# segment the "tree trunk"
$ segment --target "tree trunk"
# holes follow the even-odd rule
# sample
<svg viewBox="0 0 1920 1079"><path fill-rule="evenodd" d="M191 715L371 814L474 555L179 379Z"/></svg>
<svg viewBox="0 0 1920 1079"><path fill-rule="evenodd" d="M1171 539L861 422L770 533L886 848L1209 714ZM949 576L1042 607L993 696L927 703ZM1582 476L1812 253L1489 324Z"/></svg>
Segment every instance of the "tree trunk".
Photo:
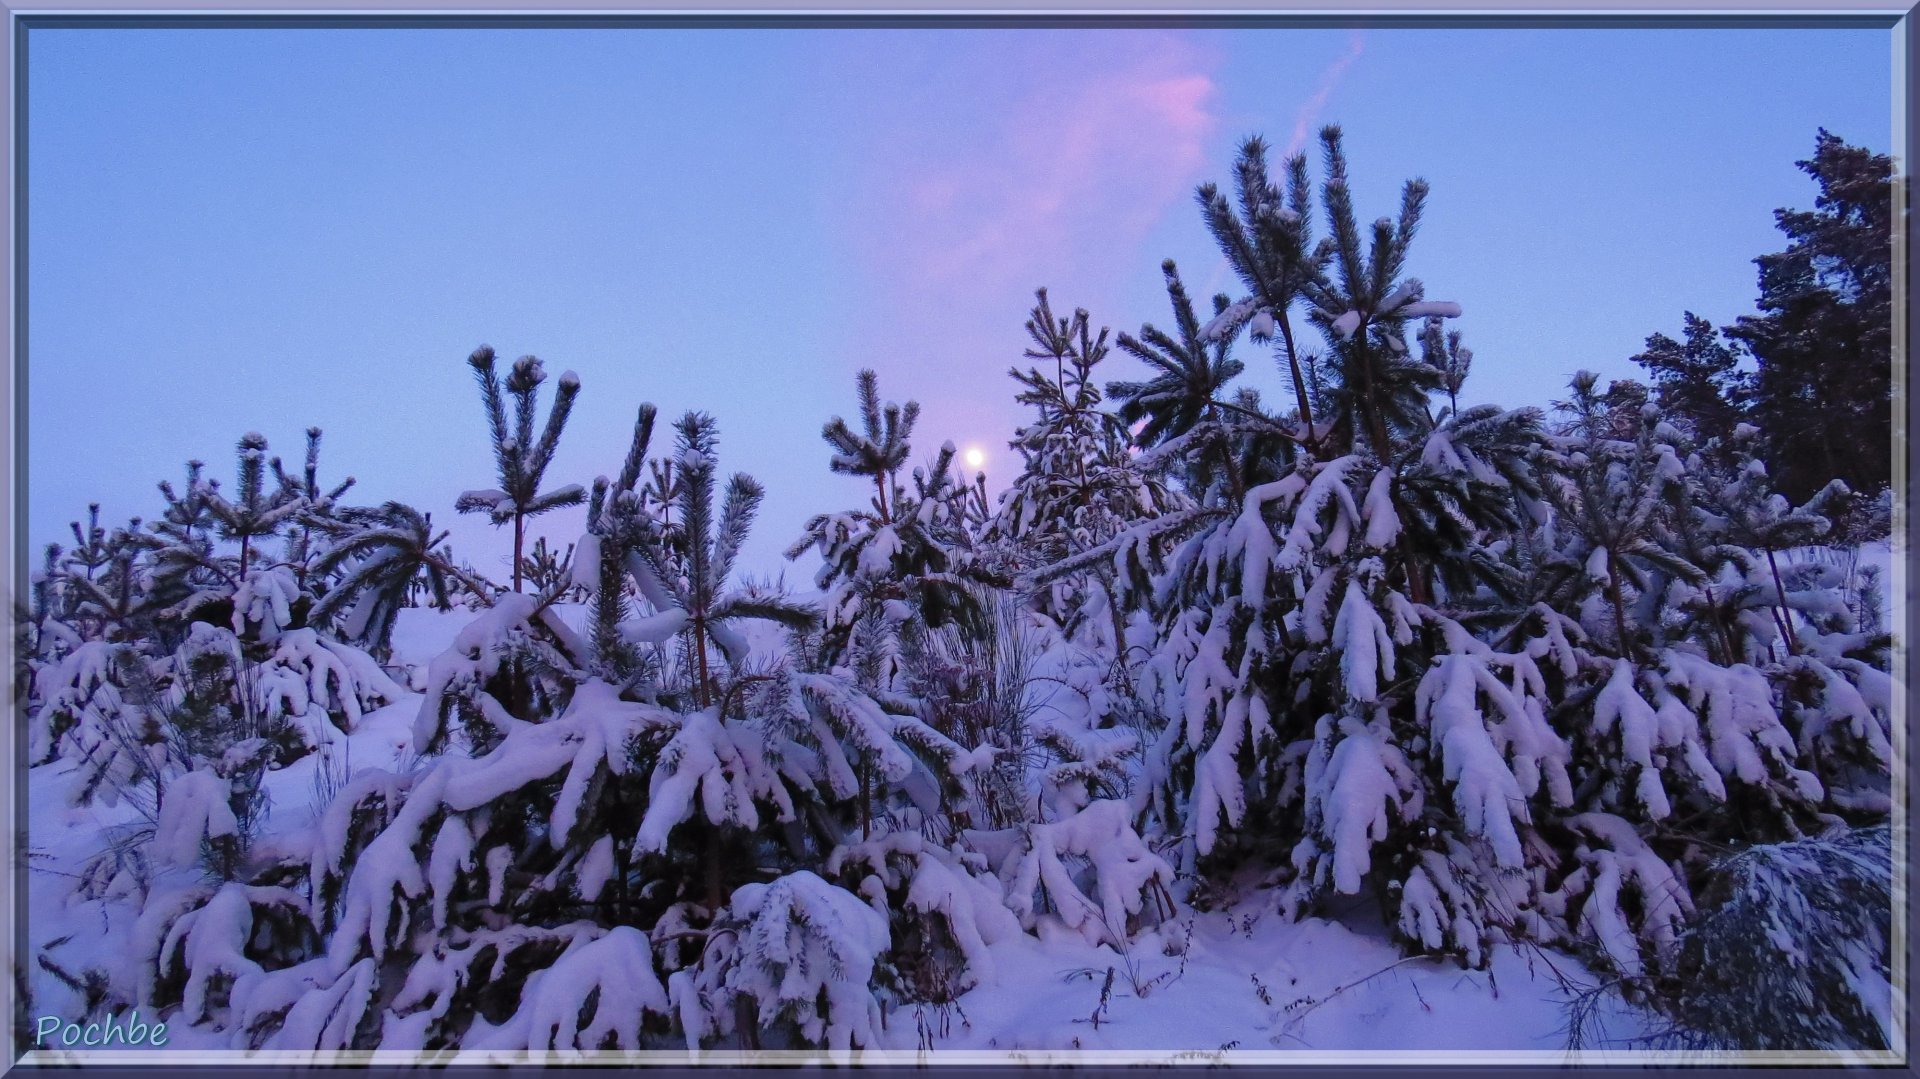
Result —
<svg viewBox="0 0 1920 1079"><path fill-rule="evenodd" d="M1777 616L1789 656L1798 656L1797 644L1792 632L1791 611L1788 607L1781 575L1777 565L1774 549L1767 547L1765 551L1775 586L1778 600Z"/></svg>
<svg viewBox="0 0 1920 1079"><path fill-rule="evenodd" d="M1295 390L1299 412L1307 428L1307 447L1317 454L1317 436L1306 385L1296 354L1294 340L1285 311L1281 309L1275 312L1287 354L1289 369Z"/></svg>
<svg viewBox="0 0 1920 1079"><path fill-rule="evenodd" d="M628 876L630 871L630 840L624 843L618 838L614 838L612 845L616 865L614 922L621 923L626 916L630 903Z"/></svg>
<svg viewBox="0 0 1920 1079"><path fill-rule="evenodd" d="M524 527L524 517L516 512L514 520L513 563L512 571L513 577L513 590L517 593L522 591L522 572L521 563L523 551Z"/></svg>
<svg viewBox="0 0 1920 1079"><path fill-rule="evenodd" d="M1426 566L1417 558L1417 553L1407 532L1402 528L1398 537L1397 545L1404 563L1411 599L1415 604L1430 605L1433 599L1426 578Z"/></svg>
<svg viewBox="0 0 1920 1079"><path fill-rule="evenodd" d="M1715 594L1711 586L1705 586L1704 591L1711 614L1712 623L1723 649L1725 665L1732 665L1739 662L1730 633L1721 616Z"/></svg>
<svg viewBox="0 0 1920 1079"><path fill-rule="evenodd" d="M1627 657L1629 643L1624 614L1624 604L1614 552L1608 548L1607 555L1608 589L1616 628L1617 644L1621 657Z"/></svg>
<svg viewBox="0 0 1920 1079"><path fill-rule="evenodd" d="M864 762L861 766L861 824L863 841L870 839L871 816L871 778L870 765Z"/></svg>
<svg viewBox="0 0 1920 1079"><path fill-rule="evenodd" d="M696 617L693 622L694 641L697 658L699 683L697 697L701 707L705 708L711 705L709 686L710 674L705 644L705 617Z"/></svg>
<svg viewBox="0 0 1920 1079"><path fill-rule="evenodd" d="M1112 583L1104 578L1098 578L1101 586L1106 595L1108 611L1115 644L1116 658L1122 671L1130 684L1130 671L1124 621L1119 610L1119 606Z"/></svg>

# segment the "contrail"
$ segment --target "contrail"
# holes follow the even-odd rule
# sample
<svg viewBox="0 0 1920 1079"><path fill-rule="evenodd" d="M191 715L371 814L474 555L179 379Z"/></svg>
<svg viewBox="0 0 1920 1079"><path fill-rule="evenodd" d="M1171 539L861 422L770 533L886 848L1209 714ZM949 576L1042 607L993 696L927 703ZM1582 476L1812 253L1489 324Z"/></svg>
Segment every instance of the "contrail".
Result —
<svg viewBox="0 0 1920 1079"><path fill-rule="evenodd" d="M1298 110L1293 131L1284 157L1291 157L1304 147L1312 129L1318 122L1320 114L1348 67L1364 50L1364 34L1356 29L1351 35L1346 51L1333 62L1322 75L1315 92Z"/></svg>

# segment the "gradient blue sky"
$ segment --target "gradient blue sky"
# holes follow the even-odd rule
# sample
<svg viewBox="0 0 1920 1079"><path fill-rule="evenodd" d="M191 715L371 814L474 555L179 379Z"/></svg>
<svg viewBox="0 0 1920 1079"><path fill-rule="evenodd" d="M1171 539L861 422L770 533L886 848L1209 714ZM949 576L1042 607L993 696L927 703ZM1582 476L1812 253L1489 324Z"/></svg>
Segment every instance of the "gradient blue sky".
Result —
<svg viewBox="0 0 1920 1079"><path fill-rule="evenodd" d="M1873 30L305 30L32 30L28 82L29 536L43 544L96 499L112 521L157 511L154 483L197 456L230 478L233 440L254 429L295 460L308 424L326 429L322 476L358 475L355 502L403 498L455 528L456 549L497 578L506 575L500 534L451 510L458 491L495 484L465 355L480 342L579 372L585 386L550 482L584 482L618 468L638 402L718 415L724 469L752 471L770 490L745 566L770 573L810 512L858 504L861 485L827 473L821 422L852 409L852 373L876 366L885 396L922 401L921 454L945 440L986 449L990 475L1015 467L1005 441L1022 418L1004 369L1019 359L1034 286L1118 329L1168 322L1158 263L1174 256L1196 294L1232 287L1190 201L1195 183L1225 178L1242 136L1309 147L1320 123L1344 124L1362 217L1391 212L1404 179L1423 174L1434 188L1409 268L1434 298L1459 300L1476 363L1469 399L1545 405L1580 367L1620 377L1648 332L1677 333L1683 308L1723 323L1753 309L1754 256L1779 247L1771 210L1812 204L1813 184L1795 168L1821 126L1883 152L1891 144L1891 34ZM1271 395L1282 386L1265 351L1241 345L1253 382ZM578 531L578 515L542 521L563 543ZM1116 354L1109 378L1137 370Z"/></svg>

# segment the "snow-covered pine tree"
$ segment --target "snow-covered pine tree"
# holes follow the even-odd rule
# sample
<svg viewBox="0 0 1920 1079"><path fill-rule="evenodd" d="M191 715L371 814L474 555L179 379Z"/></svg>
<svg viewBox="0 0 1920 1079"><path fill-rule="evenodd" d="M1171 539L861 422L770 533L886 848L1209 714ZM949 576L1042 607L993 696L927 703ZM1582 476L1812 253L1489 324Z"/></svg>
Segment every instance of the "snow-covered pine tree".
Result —
<svg viewBox="0 0 1920 1079"><path fill-rule="evenodd" d="M10 702L21 715L34 717L42 695L37 688L43 673L85 642L73 620L69 590L65 586L60 567L63 551L59 544L49 544L43 549L41 565L29 573L27 594L12 601L14 656ZM45 762L57 732L42 729L38 721L27 723L28 765Z"/></svg>
<svg viewBox="0 0 1920 1079"><path fill-rule="evenodd" d="M150 530L131 528L128 540L144 552L142 586L157 617L159 637L169 646L175 645L189 620L221 625L234 620L253 625L245 630L249 640L271 638L280 628L301 626L313 595L304 580L307 538L313 522L331 513L333 492L319 490L319 502L309 502L303 485L286 474L277 458L269 458L266 438L252 431L241 437L236 450L236 483L230 500L216 480L206 479L198 461L188 461L188 486L179 493L167 482L159 484L168 507ZM287 556L275 562L265 555L266 540L287 535ZM309 462L317 468L317 428L309 433ZM224 553L216 540L237 545L237 553ZM277 476L278 487L267 483L269 468Z"/></svg>
<svg viewBox="0 0 1920 1079"><path fill-rule="evenodd" d="M187 461L184 487L177 490L165 479L157 483L166 507L151 525L152 535L141 539L150 549L147 592L166 597L161 606L187 602L181 611L212 621L224 621L230 617L230 607L222 607L223 599L234 591L238 578L218 557L216 538L220 526L209 503L211 495L218 493L219 481L206 478L204 463L196 459Z"/></svg>
<svg viewBox="0 0 1920 1079"><path fill-rule="evenodd" d="M1231 419L1201 425L1162 452L1211 453L1221 465L1188 468L1189 474L1216 476L1191 522L1195 527L1168 552L1155 599L1163 640L1151 669L1170 721L1153 754L1156 814L1192 838L1189 856L1213 854L1223 831L1244 823L1252 780L1255 808L1272 815L1302 795L1303 774L1347 732L1361 739L1378 709L1379 690L1399 678L1393 648L1409 644L1419 615L1388 579L1395 568L1412 589L1425 586L1428 569L1405 555L1398 456L1432 424L1418 397L1436 378L1411 372L1402 331L1407 319L1437 313L1418 307L1419 285L1397 282L1424 195L1424 185L1410 184L1399 224L1377 223L1371 254L1358 248L1337 130L1327 131L1327 201L1334 237L1309 254L1303 248L1308 205L1304 161L1290 162L1292 207L1266 179L1262 145L1250 142L1240 158L1242 217L1216 191L1202 190L1202 204L1223 251L1248 263L1243 275L1288 297L1284 304L1247 301L1222 313L1199 336L1219 338L1252 325L1262 339L1275 335L1295 298L1306 298L1333 351L1335 415L1309 420L1303 381L1298 427L1250 408L1217 409ZM1310 798L1307 829L1331 841L1341 822L1321 820ZM1455 455L1435 467L1457 488L1469 467ZM1333 711L1316 736L1314 721L1292 718L1317 707ZM1270 433L1265 445L1232 435L1229 425ZM1297 451L1308 433L1327 461ZM1289 330L1279 333L1290 361L1300 355ZM1355 804L1386 803L1391 784ZM1393 763L1374 753L1375 774L1387 777ZM1300 859L1318 866L1318 847L1303 846ZM1358 837L1380 838L1382 826L1362 825ZM1157 538L1145 526L1126 545ZM1321 270L1331 264L1341 271L1338 283ZM1330 603L1339 603L1340 616L1327 623ZM1343 874L1340 882L1357 887L1357 874ZM1276 716L1291 729L1273 731Z"/></svg>
<svg viewBox="0 0 1920 1079"><path fill-rule="evenodd" d="M102 848L77 873L81 899L124 900L152 914L217 897L228 903L241 876L265 880L285 872L272 848L255 845L257 827L266 811L262 778L354 725L363 713L402 694L367 655L300 626L302 610L310 598L284 563L270 563L261 548L303 510L302 496L267 490L264 439L251 435L241 441L236 495L230 500L191 463L185 492L161 485L166 508L149 531L137 518L124 529L103 529L94 510L86 528L75 525L78 555L48 564L45 590L58 605L41 632L63 642L57 658L37 672L30 704L33 760L76 773L70 794L116 821L101 831ZM256 900L254 928L225 926L172 939L142 936L148 922L133 926L135 953L122 968L83 972L93 1005L124 1010L161 982L185 992L196 1015L209 995L220 996L235 973L231 931L261 956L284 948L304 931L287 914L299 906L271 882L240 891ZM162 947L205 956L200 979L177 979Z"/></svg>
<svg viewBox="0 0 1920 1079"><path fill-rule="evenodd" d="M504 380L496 374L494 349L483 345L472 353L468 360L480 387L500 486L495 489L465 491L454 503L459 513L486 513L496 526L512 524L512 590L521 592L526 522L529 518L586 501L586 490L575 484L541 492L541 484L580 387L579 378L570 371L563 373L545 423L535 435L539 385L547 378L541 361L531 355L517 359ZM510 418L505 399L514 401Z"/></svg>
<svg viewBox="0 0 1920 1079"><path fill-rule="evenodd" d="M153 595L152 574L142 574L135 568L142 555L141 521L134 517L125 528L108 529L99 523L99 505L90 503L88 525L83 529L79 522L70 523L76 545L62 556L61 580L68 597L76 629L87 639L126 641L159 636L162 631L160 614L168 609L171 592Z"/></svg>
<svg viewBox="0 0 1920 1079"><path fill-rule="evenodd" d="M571 544L563 551L558 551L548 545L545 537L539 537L523 560L522 576L536 593L543 594L557 587L570 598L577 598L578 592L566 586L571 576L571 564L575 549Z"/></svg>
<svg viewBox="0 0 1920 1079"><path fill-rule="evenodd" d="M1759 459L1759 430L1741 423L1716 447L1720 473L1701 488L1707 510L1714 515L1724 541L1757 554L1763 562L1780 648L1789 656L1801 655L1813 642L1802 641L1803 626L1817 634L1828 611L1817 605L1808 607L1806 566L1798 567L1796 590L1783 578L1782 564L1790 550L1815 545L1832 533L1832 517L1845 510L1850 493L1842 480L1834 479L1797 507L1776 491L1764 462Z"/></svg>
<svg viewBox="0 0 1920 1079"><path fill-rule="evenodd" d="M268 442L260 433L248 432L237 444L237 480L232 499L225 497L215 485L202 486L202 500L218 526L222 538L239 543L234 581L241 585L253 571L253 556L260 541L278 534L281 527L309 507L305 497L293 487L270 488L266 482Z"/></svg>
<svg viewBox="0 0 1920 1079"><path fill-rule="evenodd" d="M720 483L712 420L689 413L670 452L648 457L655 411L643 405L617 479L596 481L569 574L506 592L457 569L422 514L331 507L312 474L246 493L265 446L243 442L239 493L230 502L195 470L152 528L87 526L35 586L26 688L36 747L83 768L82 796L119 800L129 822L80 876L124 950L68 979L90 1009L165 1008L240 1047L536 1049L815 1045L844 1054L880 1041L887 1007L993 983L995 945L1025 931L1115 945L1170 909L1175 866L1216 882L1259 868L1295 914L1368 892L1402 946L1485 966L1504 937L1570 946L1711 1039L1872 1045L1886 1028L1885 898L1852 899L1884 881L1891 774L1891 641L1833 558L1802 556L1831 539L1841 488L1797 506L1779 496L1741 428L1701 443L1645 409L1646 388L1583 377L1552 432L1537 411L1470 404L1469 353L1405 269L1426 187L1409 183L1397 217L1358 225L1337 128L1323 133L1328 239L1309 247L1307 164L1291 158L1283 194L1253 140L1237 161L1238 202L1203 187L1203 218L1250 294L1200 327L1175 271L1165 268L1178 332L1121 339L1156 374L1120 393L1122 419L1103 416L1090 376L1104 340L1041 304L1031 328L1044 369L1023 376L1029 470L1007 503L1047 562L1022 581L1112 580L1115 642L1141 646L1139 730L1033 719L1017 603L986 540L983 487L956 481L950 447L906 477L915 406L882 405L872 372L860 376L861 427L828 423L834 470L873 483L871 508L813 518L799 547L823 554L824 615L732 572L761 493L745 475ZM368 657L329 632L379 641L410 587L447 595L455 583L490 601L429 666L409 763L345 775L318 821L260 833L262 776L398 694ZM584 495L539 488L578 383L570 378L536 441L537 360L498 378L475 353L504 488L462 498L505 524ZM1275 346L1296 401L1276 414L1239 388L1228 350L1240 332ZM263 558L262 538L307 521L334 546ZM1107 495L1092 464L1114 470L1112 491L1170 475L1161 504ZM1754 1006L1735 1016L1727 986L1751 973ZM584 632L557 605L583 589L590 605ZM739 628L768 618L789 630L784 643ZM1316 356L1294 338L1308 324L1327 342ZM1124 668L1091 691L1136 689Z"/></svg>
<svg viewBox="0 0 1920 1079"><path fill-rule="evenodd" d="M818 616L813 608L776 595L732 587L734 564L765 491L749 474L736 473L728 480L723 498L716 505L718 429L709 415L692 411L677 422L677 507L681 519L674 560L658 545L642 545L635 568L648 571L640 590L661 613L682 612L694 660L693 696L701 708L714 706L722 689L709 658L722 658L737 678L749 659L749 643L736 627L748 620L762 620L793 628L808 628Z"/></svg>
<svg viewBox="0 0 1920 1079"><path fill-rule="evenodd" d="M1630 415L1585 383L1586 416L1570 434L1547 436L1538 411L1461 405L1470 356L1435 320L1459 314L1401 275L1426 188L1409 183L1399 216L1362 231L1354 217L1337 129L1326 132L1328 239L1309 256L1298 290L1329 349L1313 367L1314 453L1301 452L1302 423L1272 451L1228 456L1205 420L1147 455L1217 455L1193 511L1142 525L1040 577L1104 559L1149 570L1159 642L1146 678L1170 719L1149 755L1146 820L1189 840L1186 857L1223 870L1278 852L1243 845L1245 836L1295 837L1288 903L1303 912L1325 895L1372 888L1405 942L1483 964L1500 935L1589 944L1600 961L1634 977L1671 967L1677 935L1693 909L1687 883L1712 845L1765 839L1792 822L1859 814L1872 800L1880 677L1840 591L1813 569L1788 568L1770 596L1794 596L1801 641L1820 637L1856 653L1791 692L1783 674L1744 666L1765 627L1755 621L1715 660L1693 600L1709 573L1693 559L1765 566L1764 542L1734 537L1674 430ZM1277 190L1256 184L1222 246L1254 251L1260 220L1279 223ZM1254 321L1258 302L1230 305L1207 331L1216 336ZM1826 764L1796 741L1806 728L1839 740ZM1792 508L1758 497L1749 508L1769 521L1792 518ZM1842 800L1824 795L1829 771L1848 775ZM1246 429L1279 422L1259 413L1235 417ZM1788 529L1802 543L1819 532L1802 519ZM1418 360L1405 335L1421 330Z"/></svg>
<svg viewBox="0 0 1920 1079"><path fill-rule="evenodd" d="M217 488L217 481L207 480L204 475L205 463L195 458L186 462L186 474L184 486L177 491L169 480L161 480L157 485L167 507L153 525L155 531L177 542L190 543L199 535L210 535L217 526L202 486L210 484Z"/></svg>
<svg viewBox="0 0 1920 1079"><path fill-rule="evenodd" d="M313 625L336 626L340 639L365 648L378 657L389 655L393 628L400 609L410 605L415 588L424 586L440 610L452 610L455 587L487 603L495 590L452 563L442 549L448 533L433 531L431 516L403 503L390 501L377 508L348 507L335 512L332 519L318 526L332 534L326 549L311 563L309 579L328 582L325 593L308 612Z"/></svg>
<svg viewBox="0 0 1920 1079"><path fill-rule="evenodd" d="M301 628L311 596L285 562L265 564L260 546L309 507L275 460L269 463L284 481L279 495L266 491L265 440L251 434L240 441L237 496L227 500L197 462L189 462L185 493L164 482L158 485L167 506L149 531L137 518L124 529L103 529L95 507L85 528L75 523L76 552L49 568L48 590L60 598L72 662L48 669L34 701L36 760L60 750L93 772L84 794L116 797L119 780L131 778L115 761L137 744L154 744L183 722L199 723L209 710L228 710L253 728L277 730L276 763L331 738L330 728L350 728L364 710L400 692L365 654ZM221 551L221 539L238 546L243 557ZM322 510L331 511L330 493L322 492Z"/></svg>
<svg viewBox="0 0 1920 1079"><path fill-rule="evenodd" d="M1448 412L1456 414L1460 412L1458 395L1471 369L1472 351L1463 344L1460 330L1445 330L1443 315L1431 315L1426 320L1420 339L1423 360L1441 374L1441 387L1448 395Z"/></svg>
<svg viewBox="0 0 1920 1079"><path fill-rule="evenodd" d="M182 893L149 910L145 930L157 943L132 964L154 1006L177 1000L242 1046L309 1048L393 1046L564 1049L707 1043L871 1045L877 1007L871 974L889 942L887 921L855 896L813 875L852 828L860 770L900 782L932 763L949 776L965 773L978 757L907 714L890 712L843 676L775 655L771 667L753 666L735 621L772 614L804 622L804 607L732 586L729 569L751 519L759 487L741 476L717 499L712 421L695 413L679 424L677 528L668 531L637 494L653 413L645 408L620 478L596 482L587 535L576 548L575 583L593 584L595 632L582 636L551 617L550 597L503 593L431 665L414 737L425 758L403 774L371 768L349 778L316 827L240 864L233 890ZM668 680L660 665L628 664L632 648L692 630L697 617L713 661L703 677ZM319 938L268 948L245 932L291 908L268 884L293 889ZM633 577L654 613L627 619L621 574Z"/></svg>
<svg viewBox="0 0 1920 1079"><path fill-rule="evenodd" d="M1538 667L1570 750L1571 812L1540 821L1540 835L1559 849L1572 836L1572 873L1537 877L1522 919L1536 936L1592 944L1600 961L1647 987L1674 968L1676 931L1694 914L1693 888L1709 874L1712 852L1803 834L1845 817L1871 823L1887 764L1882 745L1884 673L1843 651L1866 643L1858 633L1821 637L1824 659L1768 655L1783 618L1767 601L1778 596L1761 551L1735 541L1725 507L1734 478L1759 479L1716 441L1695 452L1684 433L1659 421L1653 407L1628 418L1584 373L1576 379L1566 428L1542 463L1553 513L1547 524L1509 546L1511 553L1540 552L1526 592L1534 604L1506 636L1507 645L1557 662ZM1795 601L1837 632L1851 615L1842 588L1814 570ZM1647 918L1650 894L1666 894L1679 920ZM1789 527L1802 539L1821 533L1826 523L1807 513ZM1631 904L1620 898L1629 884L1641 893ZM1824 753L1814 748L1823 736L1836 740Z"/></svg>
<svg viewBox="0 0 1920 1079"><path fill-rule="evenodd" d="M1021 569L1053 564L1104 544L1138 519L1156 517L1171 508L1170 495L1161 479L1132 465L1123 419L1105 411L1095 373L1108 352L1106 328L1094 334L1086 310L1076 310L1070 318L1057 317L1043 288L1025 326L1033 344L1024 355L1042 365L1008 372L1022 388L1016 399L1039 413L1010 443L1022 456L1023 468L1004 493L984 535L988 542L998 542L1011 552L1010 562ZM1097 657L1097 666L1127 662L1126 624L1109 567L1100 565L1054 578L1030 597L1035 610L1049 619L1063 640L1077 643Z"/></svg>
<svg viewBox="0 0 1920 1079"><path fill-rule="evenodd" d="M1178 335L1178 339L1148 323L1143 325L1138 336L1121 333L1116 342L1121 351L1147 364L1157 373L1147 381L1116 381L1107 383L1107 395L1118 404L1117 417L1132 430L1133 442L1146 448L1181 436L1215 411L1226 385L1244 370L1244 364L1231 356L1233 337L1224 333L1206 339L1173 259L1161 265ZM1215 316L1221 316L1231 304L1223 293L1214 298ZM1204 490L1204 481L1189 486Z"/></svg>
<svg viewBox="0 0 1920 1079"><path fill-rule="evenodd" d="M1789 552L1805 553L1834 538L1833 517L1847 509L1848 492L1837 479L1798 507L1773 490L1765 466L1759 460L1757 431L1740 424L1726 437L1687 457L1687 507L1675 510L1676 533L1711 552L1710 577L1693 590L1679 589L1669 602L1682 624L1706 625L1695 634L1703 651L1724 656L1723 666L1756 666L1772 685L1782 721L1792 730L1806 768L1819 777L1828 802L1821 811L1858 823L1871 824L1890 811L1891 727L1890 636L1880 627L1864 623L1854 597L1862 587L1831 558L1808 557L1789 560ZM1825 827L1801 815L1797 826L1815 831Z"/></svg>
<svg viewBox="0 0 1920 1079"><path fill-rule="evenodd" d="M1558 406L1568 417L1570 441L1563 445L1547 488L1560 540L1543 596L1556 607L1576 614L1587 633L1607 643L1613 656L1628 657L1643 640L1657 645L1660 628L1630 601L1642 595L1658 595L1654 571L1685 582L1702 579L1702 569L1668 547L1661 526L1669 492L1681 490L1687 472L1677 444L1679 432L1656 421L1653 406L1646 406L1630 432L1616 432L1619 421L1596 390L1597 376L1585 370L1574 375L1571 397Z"/></svg>
<svg viewBox="0 0 1920 1079"><path fill-rule="evenodd" d="M788 558L815 547L824 560L815 582L826 594L819 666L851 681L895 713L915 716L928 731L946 740L977 734L975 701L991 671L957 668L950 662L956 655L975 654L1000 634L994 590L1011 584L1000 557L975 526L979 491L957 480L952 443L945 443L929 466L913 469L910 488L899 480L911 452L910 433L919 412L917 403L881 405L874 373L864 370L857 378L864 434L856 433L838 416L823 427L823 438L837 451L830 463L834 471L867 478L876 488L870 509L815 516ZM1000 799L994 795L961 791L936 768L901 788L902 776L861 775L862 835L873 832L871 815L910 800L913 787L923 788L919 801L926 802L929 786L968 803ZM1005 761L1021 747L1005 741L1018 735L1011 727L998 729L989 748ZM990 786L1002 786L1010 777L997 768L981 777ZM961 810L964 819L991 820L995 814ZM871 791L865 790L875 778L885 781Z"/></svg>
<svg viewBox="0 0 1920 1079"><path fill-rule="evenodd" d="M986 615L970 583L1004 587L1008 580L977 555L950 504L966 492L955 478L953 444L944 444L929 467L913 469L911 489L900 481L911 451L911 432L920 412L917 402L881 404L874 372L863 369L856 378L863 431L857 432L836 416L823 427L823 438L836 450L829 463L833 472L866 478L875 492L868 508L814 516L786 556L796 558L812 547L824 560L815 582L825 594L823 650L827 663L848 668L862 684L880 692L903 692L902 636L955 623L970 632L981 626Z"/></svg>
<svg viewBox="0 0 1920 1079"><path fill-rule="evenodd" d="M1716 861L1700 891L1706 906L1699 920L1682 934L1673 981L1660 1002L1674 1024L1664 1039L1685 1048L1794 1050L1891 1048L1895 1043L1891 907L1894 851L1890 827L1882 825L1746 848Z"/></svg>
<svg viewBox="0 0 1920 1079"><path fill-rule="evenodd" d="M325 526L335 520L340 498L356 483L352 475L329 487L321 483L318 476L320 443L323 432L318 426L306 429L307 440L303 468L297 473L288 472L278 457L270 459L270 465L284 497L300 499L303 505L288 531L285 561L304 591L313 591L306 581L312 562L324 552L316 546L316 539L323 543L330 533Z"/></svg>
<svg viewBox="0 0 1920 1079"><path fill-rule="evenodd" d="M1212 183L1201 184L1196 193L1204 223L1249 295L1224 307L1216 304L1216 314L1198 335L1208 341L1231 340L1244 328L1257 343L1277 341L1297 406L1295 437L1314 447L1321 439L1309 393L1312 361L1297 348L1292 311L1312 284L1323 276L1329 254L1326 245L1311 245L1311 196L1305 155L1292 155L1284 163L1288 181L1285 192L1270 178L1265 141L1254 136L1243 143L1235 163L1235 200L1230 199Z"/></svg>

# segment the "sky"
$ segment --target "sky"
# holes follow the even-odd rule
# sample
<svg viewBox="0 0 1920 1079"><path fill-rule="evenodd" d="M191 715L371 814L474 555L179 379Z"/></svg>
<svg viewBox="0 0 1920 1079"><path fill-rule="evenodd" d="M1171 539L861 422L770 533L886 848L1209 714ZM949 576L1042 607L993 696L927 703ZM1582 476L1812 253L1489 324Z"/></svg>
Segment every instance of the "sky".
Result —
<svg viewBox="0 0 1920 1079"><path fill-rule="evenodd" d="M817 563L782 559L811 514L865 504L862 481L829 474L821 424L855 412L854 373L876 368L884 398L922 403L914 456L929 458L944 440L981 452L994 487L1019 467L1007 441L1024 418L1006 370L1021 359L1034 288L1118 331L1171 322L1158 265L1174 257L1196 298L1237 289L1192 203L1197 183L1228 180L1235 149L1248 134L1312 154L1320 124L1343 124L1359 216L1392 214L1405 179L1424 175L1433 188L1408 264L1433 299L1457 300L1475 364L1465 400L1545 406L1580 368L1625 378L1648 333L1679 335L1683 309L1724 324L1754 308L1756 256L1782 247L1773 209L1812 206L1814 183L1796 168L1822 127L1882 153L1892 148L1891 33L1882 30L1404 29L1119 30L197 29L33 29L27 74L28 533L38 549L98 500L109 523L159 512L156 485L198 457L231 489L235 440L257 430L292 464L311 425L324 428L321 479L358 478L349 502L409 501L452 530L456 552L499 581L509 576L503 534L452 509L459 491L497 485L467 354L487 342L506 359L530 353L584 383L547 483L584 483L619 470L639 403L718 418L721 469L753 473L769 490L742 568L799 584ZM1277 401L1285 386L1267 349L1241 343L1248 381ZM582 527L577 510L534 524L564 547ZM1111 380L1144 370L1117 351L1100 369Z"/></svg>

